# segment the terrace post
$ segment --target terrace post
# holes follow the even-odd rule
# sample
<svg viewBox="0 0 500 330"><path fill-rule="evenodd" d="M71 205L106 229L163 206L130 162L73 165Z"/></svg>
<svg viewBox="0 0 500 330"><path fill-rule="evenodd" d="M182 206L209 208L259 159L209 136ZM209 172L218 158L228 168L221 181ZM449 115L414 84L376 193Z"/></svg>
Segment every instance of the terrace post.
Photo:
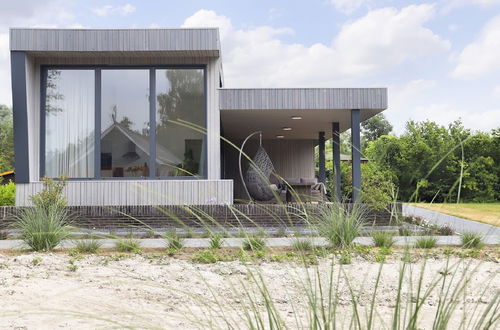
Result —
<svg viewBox="0 0 500 330"><path fill-rule="evenodd" d="M325 132L319 132L318 150L319 166L319 182L326 183L326 179L325 158Z"/></svg>
<svg viewBox="0 0 500 330"><path fill-rule="evenodd" d="M360 165L361 161L360 150L360 109L351 109L351 133L352 155L352 198L354 202L358 202L360 200L361 182L361 172Z"/></svg>
<svg viewBox="0 0 500 330"><path fill-rule="evenodd" d="M334 184L335 188L334 195L335 200L340 201L342 196L341 195L341 183L340 160L340 126L338 122L332 122L332 137L333 149L332 147L333 155L333 160L334 180Z"/></svg>

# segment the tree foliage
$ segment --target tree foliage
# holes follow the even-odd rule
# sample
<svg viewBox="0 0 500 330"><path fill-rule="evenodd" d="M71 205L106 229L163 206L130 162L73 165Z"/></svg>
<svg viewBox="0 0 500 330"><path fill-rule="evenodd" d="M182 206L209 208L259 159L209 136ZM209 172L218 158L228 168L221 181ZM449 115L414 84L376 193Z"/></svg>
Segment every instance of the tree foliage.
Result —
<svg viewBox="0 0 500 330"><path fill-rule="evenodd" d="M382 136L378 139L369 143L366 150L367 157L392 173L399 191L400 199L404 201L450 202L461 201L472 201L479 202L498 201L500 197L500 129L494 130L490 133L478 132L472 132L464 127L460 121L453 122L448 127L442 126L430 121L419 122L411 121L407 123L405 132L400 136Z"/></svg>
<svg viewBox="0 0 500 330"><path fill-rule="evenodd" d="M0 105L0 172L2 172L14 169L14 160L13 137L13 123L12 110L8 107L4 105Z"/></svg>

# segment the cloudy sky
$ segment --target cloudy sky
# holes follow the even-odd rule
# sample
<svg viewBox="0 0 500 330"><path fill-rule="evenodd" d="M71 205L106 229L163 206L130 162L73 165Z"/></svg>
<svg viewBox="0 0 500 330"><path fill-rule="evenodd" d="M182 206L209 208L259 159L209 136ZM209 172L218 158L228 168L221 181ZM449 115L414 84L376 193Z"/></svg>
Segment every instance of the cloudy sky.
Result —
<svg viewBox="0 0 500 330"><path fill-rule="evenodd" d="M431 119L444 125L460 117L468 128L486 130L500 126L500 0L438 0L434 1L358 0L258 0L246 1L224 0L197 1L151 0L0 0L0 103L11 104L8 34L8 27L45 27L78 28L191 27L218 26L221 33L226 87L388 87L390 104L386 114L399 133L403 130L405 122L410 119L420 120Z"/></svg>

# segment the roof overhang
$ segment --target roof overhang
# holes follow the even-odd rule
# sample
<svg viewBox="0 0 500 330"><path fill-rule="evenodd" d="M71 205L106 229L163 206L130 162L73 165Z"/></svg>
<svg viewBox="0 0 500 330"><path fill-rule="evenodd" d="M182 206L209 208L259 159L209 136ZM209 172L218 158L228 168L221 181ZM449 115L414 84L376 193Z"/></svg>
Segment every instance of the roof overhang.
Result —
<svg viewBox="0 0 500 330"><path fill-rule="evenodd" d="M331 137L332 122L339 122L341 132L351 128L351 109L359 109L361 122L381 112L387 108L387 88L294 88L292 89L220 89L220 98L221 119L225 136L234 139L240 139L255 131L262 131L265 139L274 139L278 135L282 135L287 139L317 139L320 131L325 132L327 137ZM292 131L284 131L283 127L290 127ZM292 119L292 117L301 117L301 119Z"/></svg>
<svg viewBox="0 0 500 330"><path fill-rule="evenodd" d="M10 28L10 50L27 52L36 56L93 56L176 56L199 57L220 57L220 43L219 32L217 28L169 29L47 29L25 28Z"/></svg>

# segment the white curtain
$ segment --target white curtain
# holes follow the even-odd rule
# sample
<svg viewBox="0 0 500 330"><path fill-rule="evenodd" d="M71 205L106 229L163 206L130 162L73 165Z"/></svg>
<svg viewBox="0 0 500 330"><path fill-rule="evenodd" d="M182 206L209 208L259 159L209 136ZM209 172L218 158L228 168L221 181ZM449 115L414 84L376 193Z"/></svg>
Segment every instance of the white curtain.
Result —
<svg viewBox="0 0 500 330"><path fill-rule="evenodd" d="M58 177L62 175L71 178L85 178L94 177L94 165L95 93L95 77L94 70L61 70L48 70L47 75L45 106L45 177Z"/></svg>

